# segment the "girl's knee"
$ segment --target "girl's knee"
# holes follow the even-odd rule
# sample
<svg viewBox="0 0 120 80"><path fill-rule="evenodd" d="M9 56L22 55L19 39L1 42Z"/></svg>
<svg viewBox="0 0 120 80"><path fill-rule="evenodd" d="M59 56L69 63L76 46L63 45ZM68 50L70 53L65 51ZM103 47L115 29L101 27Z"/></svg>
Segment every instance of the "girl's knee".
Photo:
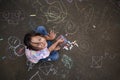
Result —
<svg viewBox="0 0 120 80"><path fill-rule="evenodd" d="M43 35L47 35L48 34L45 27L43 26L38 26L35 30L36 32L42 34Z"/></svg>
<svg viewBox="0 0 120 80"><path fill-rule="evenodd" d="M59 58L59 53L57 52L56 51L54 55L52 55L51 60L54 61L58 60Z"/></svg>

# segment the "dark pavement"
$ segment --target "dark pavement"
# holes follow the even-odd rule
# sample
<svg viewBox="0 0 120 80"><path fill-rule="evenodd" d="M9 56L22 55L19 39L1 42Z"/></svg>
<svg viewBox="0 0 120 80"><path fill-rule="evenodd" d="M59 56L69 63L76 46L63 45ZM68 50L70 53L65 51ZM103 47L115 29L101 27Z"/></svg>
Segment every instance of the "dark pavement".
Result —
<svg viewBox="0 0 120 80"><path fill-rule="evenodd" d="M120 80L120 0L0 0L0 56L0 80ZM52 29L57 32L57 36L61 34L65 36L70 42L75 41L79 45L75 47L75 45L68 50L62 49L60 52L60 57L58 61L52 62L40 62L36 65L28 63L24 54L24 50L25 46L24 47L23 40L24 36L28 31L33 30L39 25L43 25L47 28L48 32Z"/></svg>

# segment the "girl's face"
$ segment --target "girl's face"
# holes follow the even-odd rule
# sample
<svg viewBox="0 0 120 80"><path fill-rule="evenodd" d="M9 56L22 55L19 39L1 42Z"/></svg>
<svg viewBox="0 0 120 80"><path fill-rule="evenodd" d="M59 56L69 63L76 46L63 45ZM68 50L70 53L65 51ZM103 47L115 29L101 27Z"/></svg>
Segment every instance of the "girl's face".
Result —
<svg viewBox="0 0 120 80"><path fill-rule="evenodd" d="M40 50L45 48L47 45L46 39L44 37L38 36L33 36L31 39L31 45L35 47L40 49Z"/></svg>

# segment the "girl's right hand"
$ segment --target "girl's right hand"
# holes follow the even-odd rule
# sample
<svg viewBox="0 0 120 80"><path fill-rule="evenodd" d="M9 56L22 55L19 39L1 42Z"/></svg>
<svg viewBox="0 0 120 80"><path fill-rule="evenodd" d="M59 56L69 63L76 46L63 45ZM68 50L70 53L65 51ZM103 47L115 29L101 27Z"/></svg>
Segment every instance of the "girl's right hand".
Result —
<svg viewBox="0 0 120 80"><path fill-rule="evenodd" d="M59 43L65 42L64 41L64 39L61 38L56 41Z"/></svg>

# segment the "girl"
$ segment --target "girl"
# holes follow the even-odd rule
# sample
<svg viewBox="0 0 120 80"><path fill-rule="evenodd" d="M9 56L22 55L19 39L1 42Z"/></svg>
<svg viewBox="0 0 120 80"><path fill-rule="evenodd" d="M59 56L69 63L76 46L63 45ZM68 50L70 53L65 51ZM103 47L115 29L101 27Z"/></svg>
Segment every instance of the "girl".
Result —
<svg viewBox="0 0 120 80"><path fill-rule="evenodd" d="M26 46L26 48L25 53L28 60L33 63L37 63L41 60L48 61L56 61L59 57L58 49L59 51L60 49L60 47L58 45L63 42L65 41L62 39L58 39L56 42L52 43L52 40L54 40L56 36L56 34L52 31L51 30L49 34L48 34L44 26L39 26L34 30L36 31L32 31L26 34L24 38L24 43Z"/></svg>

